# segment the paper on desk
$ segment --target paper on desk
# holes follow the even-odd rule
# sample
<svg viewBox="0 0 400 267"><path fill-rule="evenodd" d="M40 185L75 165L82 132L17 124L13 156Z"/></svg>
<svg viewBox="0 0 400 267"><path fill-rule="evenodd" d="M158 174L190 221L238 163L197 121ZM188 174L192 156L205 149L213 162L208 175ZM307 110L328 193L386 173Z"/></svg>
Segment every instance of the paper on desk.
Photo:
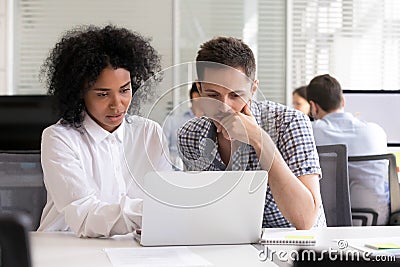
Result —
<svg viewBox="0 0 400 267"><path fill-rule="evenodd" d="M106 248L104 249L114 267L153 267L190 266L212 266L212 264L198 255L192 252L186 247L141 247L139 248Z"/></svg>
<svg viewBox="0 0 400 267"><path fill-rule="evenodd" d="M348 246L356 249L361 251L370 252L372 256L373 255L378 254L376 255L387 254L399 256L400 256L400 249L397 247L389 247L388 244L396 245L400 244L399 239L400 241L400 237L382 237L380 238L375 238L353 239L347 239L346 241L348 242Z"/></svg>

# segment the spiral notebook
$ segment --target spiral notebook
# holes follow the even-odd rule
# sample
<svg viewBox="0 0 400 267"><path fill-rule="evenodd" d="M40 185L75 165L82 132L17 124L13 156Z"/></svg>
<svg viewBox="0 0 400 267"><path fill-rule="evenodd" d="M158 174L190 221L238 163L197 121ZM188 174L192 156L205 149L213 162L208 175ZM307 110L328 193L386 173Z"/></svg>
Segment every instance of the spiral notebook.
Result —
<svg viewBox="0 0 400 267"><path fill-rule="evenodd" d="M264 232L262 237L260 240L260 244L265 245L276 245L297 246L312 246L316 245L316 239L313 234L312 234L308 231L293 231L293 232L289 230L282 233L275 233L271 234L270 232Z"/></svg>
<svg viewBox="0 0 400 267"><path fill-rule="evenodd" d="M287 245L300 246L313 246L316 244L316 240L311 237L284 237L286 238L278 239L262 239L260 240L260 244L265 245L284 245L289 246Z"/></svg>

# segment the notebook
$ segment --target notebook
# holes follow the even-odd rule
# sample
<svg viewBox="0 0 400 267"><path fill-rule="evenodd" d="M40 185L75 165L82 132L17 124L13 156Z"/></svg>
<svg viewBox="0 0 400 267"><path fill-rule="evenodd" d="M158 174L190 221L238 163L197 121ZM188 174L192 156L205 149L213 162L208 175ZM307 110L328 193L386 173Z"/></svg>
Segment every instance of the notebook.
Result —
<svg viewBox="0 0 400 267"><path fill-rule="evenodd" d="M393 237L364 238L354 239L349 239L345 240L347 245L352 248L356 249L362 252L367 253L372 256L381 255L389 255L394 256L399 259L400 255L400 237L393 233Z"/></svg>
<svg viewBox="0 0 400 267"><path fill-rule="evenodd" d="M207 171L203 172L150 172L144 178L143 214L141 234L134 235L142 246L187 245L247 244L259 242L262 232L262 223L268 176L266 171Z"/></svg>
<svg viewBox="0 0 400 267"><path fill-rule="evenodd" d="M260 240L260 244L265 245L274 245L295 246L312 246L316 245L316 240L313 235L287 235L285 236L279 237L275 237L263 238Z"/></svg>

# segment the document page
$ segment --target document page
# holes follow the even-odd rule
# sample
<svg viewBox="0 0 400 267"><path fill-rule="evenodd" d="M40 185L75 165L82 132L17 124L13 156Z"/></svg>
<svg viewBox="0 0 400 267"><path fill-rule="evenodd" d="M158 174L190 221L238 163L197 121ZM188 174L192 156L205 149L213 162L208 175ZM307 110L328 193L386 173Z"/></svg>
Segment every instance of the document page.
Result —
<svg viewBox="0 0 400 267"><path fill-rule="evenodd" d="M381 254L390 255L394 255L399 258L400 254L400 237L383 237L381 238L377 238L355 239L349 239L345 241L348 242L348 246L366 252L370 253L372 255L383 255Z"/></svg>
<svg viewBox="0 0 400 267"><path fill-rule="evenodd" d="M141 247L137 248L106 248L104 249L114 267L126 267L130 266L141 267L153 267L190 266L212 266L212 264L198 255L192 252L186 247Z"/></svg>

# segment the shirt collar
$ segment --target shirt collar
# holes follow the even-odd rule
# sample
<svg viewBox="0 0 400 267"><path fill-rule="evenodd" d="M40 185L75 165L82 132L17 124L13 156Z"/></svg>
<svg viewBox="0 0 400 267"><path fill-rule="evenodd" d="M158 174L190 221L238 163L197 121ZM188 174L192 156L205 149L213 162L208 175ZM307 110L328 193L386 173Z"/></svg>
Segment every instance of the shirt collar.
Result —
<svg viewBox="0 0 400 267"><path fill-rule="evenodd" d="M104 129L96 122L86 113L85 113L83 122L82 124L84 128L87 132L93 139L95 143L99 143L106 139L106 138L110 136L114 136L117 141L121 143L122 143L124 131L125 118L119 127L112 133L109 132Z"/></svg>
<svg viewBox="0 0 400 267"><path fill-rule="evenodd" d="M191 108L189 109L188 110L184 112L184 116L186 116L195 117L195 116Z"/></svg>
<svg viewBox="0 0 400 267"><path fill-rule="evenodd" d="M350 113L344 112L332 112L327 114L321 119L348 119L354 116Z"/></svg>

